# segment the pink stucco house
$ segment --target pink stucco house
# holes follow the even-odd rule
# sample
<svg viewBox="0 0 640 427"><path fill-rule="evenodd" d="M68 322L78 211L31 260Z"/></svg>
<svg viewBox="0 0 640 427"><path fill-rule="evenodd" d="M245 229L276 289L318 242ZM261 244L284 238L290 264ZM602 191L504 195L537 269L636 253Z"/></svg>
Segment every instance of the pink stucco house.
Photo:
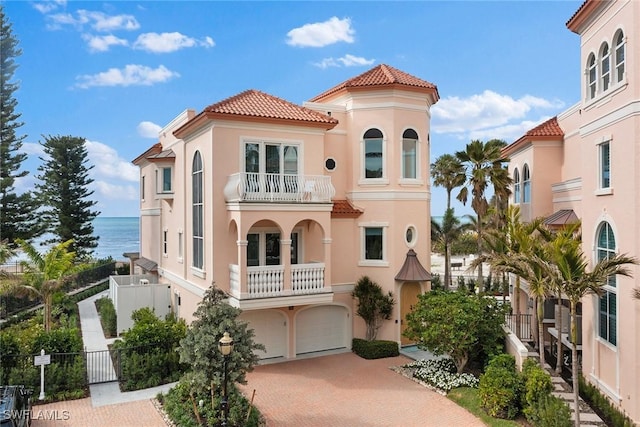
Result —
<svg viewBox="0 0 640 427"><path fill-rule="evenodd" d="M263 358L289 359L320 351L351 348L352 337L364 337L364 322L354 314L356 306L351 295L355 282L365 274L395 295L396 303L393 319L384 324L377 338L402 342L403 319L420 292L429 290L430 246L430 185L429 180L430 108L440 98L433 84L386 65L380 65L323 92L301 106L257 90L249 90L210 105L200 112L185 110L161 130L159 142L133 161L140 168L141 190L141 249L137 269L155 273L158 281L170 287L172 309L189 322L205 290L214 284L229 294L229 303L243 310L242 316L256 332L256 340L267 346Z"/></svg>
<svg viewBox="0 0 640 427"><path fill-rule="evenodd" d="M574 76L582 83L580 101L562 113L532 129L503 150L510 159L509 170L514 182L512 190L512 203L520 206L523 220L544 216L548 225L559 226L580 219L582 223L583 250L594 262L612 253L623 253L640 258L640 1L600 1L586 0L567 23L567 28L580 36L581 75ZM603 296L588 296L581 301L581 338L578 343L584 377L599 388L609 399L636 422L640 422L640 301L632 299L632 287L640 285L640 267L632 267L633 278L619 277L611 280ZM544 341L548 347L559 337L554 321L555 316L564 316L563 324L567 326L568 308L554 315L553 307L548 307ZM524 284L520 300L522 312L534 312ZM561 333L567 352L570 347L566 332Z"/></svg>

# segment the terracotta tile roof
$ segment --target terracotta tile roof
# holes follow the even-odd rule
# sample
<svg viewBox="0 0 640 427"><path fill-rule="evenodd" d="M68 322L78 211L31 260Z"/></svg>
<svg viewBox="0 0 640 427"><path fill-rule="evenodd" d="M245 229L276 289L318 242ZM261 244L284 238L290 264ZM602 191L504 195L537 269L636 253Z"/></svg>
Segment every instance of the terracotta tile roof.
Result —
<svg viewBox="0 0 640 427"><path fill-rule="evenodd" d="M132 163L137 165L139 164L141 160L145 159L150 156L155 155L156 155L162 152L162 147L161 143L158 142L144 152L133 160Z"/></svg>
<svg viewBox="0 0 640 427"><path fill-rule="evenodd" d="M361 215L363 211L354 207L348 200L334 200L331 215L332 218L356 218Z"/></svg>
<svg viewBox="0 0 640 427"><path fill-rule="evenodd" d="M557 120L557 116L555 116L528 131L520 138L502 149L501 152L504 156L507 156L521 146L529 141L543 139L554 138L561 139L564 137L564 133Z"/></svg>
<svg viewBox="0 0 640 427"><path fill-rule="evenodd" d="M350 89L380 87L397 86L411 87L423 91L434 92L436 101L439 97L437 87L433 84L390 66L385 64L381 64L330 89L311 99L312 102L318 101L328 96L341 91Z"/></svg>
<svg viewBox="0 0 640 427"><path fill-rule="evenodd" d="M286 120L322 123L333 125L339 123L336 119L329 116L295 104L285 100L257 90L248 90L209 106L205 108L203 112L225 115L247 116Z"/></svg>
<svg viewBox="0 0 640 427"><path fill-rule="evenodd" d="M404 263L400 270L395 277L395 280L400 281L427 281L431 280L432 276L421 264L417 258L417 254L413 249L409 249Z"/></svg>
<svg viewBox="0 0 640 427"><path fill-rule="evenodd" d="M598 5L599 1L595 0L585 0L577 10L572 16L566 23L567 28L573 32L577 32L578 27L584 20Z"/></svg>
<svg viewBox="0 0 640 427"><path fill-rule="evenodd" d="M564 133L562 129L559 125L556 116L526 132L525 136L533 137L538 136L556 136L563 137Z"/></svg>

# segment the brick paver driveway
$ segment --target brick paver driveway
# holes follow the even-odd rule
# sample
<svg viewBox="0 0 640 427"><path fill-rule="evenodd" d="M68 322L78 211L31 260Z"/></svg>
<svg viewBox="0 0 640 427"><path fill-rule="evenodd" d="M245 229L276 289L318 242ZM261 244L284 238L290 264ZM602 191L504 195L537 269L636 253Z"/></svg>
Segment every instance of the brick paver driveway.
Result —
<svg viewBox="0 0 640 427"><path fill-rule="evenodd" d="M482 422L467 411L441 395L393 371L388 367L401 365L411 361L403 356L376 360L363 360L352 352L275 364L259 366L247 376L248 384L242 388L248 397L256 389L254 403L266 418L268 427L337 427L396 426L400 427L421 426L484 426Z"/></svg>

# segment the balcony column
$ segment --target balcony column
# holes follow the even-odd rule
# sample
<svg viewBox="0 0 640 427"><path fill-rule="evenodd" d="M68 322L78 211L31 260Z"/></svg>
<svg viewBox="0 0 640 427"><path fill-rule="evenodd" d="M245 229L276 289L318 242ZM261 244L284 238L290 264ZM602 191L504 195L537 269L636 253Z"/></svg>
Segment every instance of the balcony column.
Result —
<svg viewBox="0 0 640 427"><path fill-rule="evenodd" d="M237 259L239 270L239 276L240 286L241 298L245 298L248 293L247 266L247 256L248 240L237 240Z"/></svg>
<svg viewBox="0 0 640 427"><path fill-rule="evenodd" d="M283 295L292 295L291 265L291 251L292 239L280 239L281 249L281 261L284 267L283 276Z"/></svg>
<svg viewBox="0 0 640 427"><path fill-rule="evenodd" d="M331 281L331 248L332 238L323 238L322 240L324 252L324 283L323 288L329 288L331 285L330 281Z"/></svg>

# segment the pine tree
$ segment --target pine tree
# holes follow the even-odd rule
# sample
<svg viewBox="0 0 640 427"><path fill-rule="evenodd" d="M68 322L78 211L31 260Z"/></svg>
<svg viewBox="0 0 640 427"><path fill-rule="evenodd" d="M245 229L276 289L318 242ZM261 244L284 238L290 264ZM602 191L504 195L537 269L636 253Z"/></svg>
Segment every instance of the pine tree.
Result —
<svg viewBox="0 0 640 427"><path fill-rule="evenodd" d="M27 175L28 171L20 170L22 163L27 157L27 153L21 153L22 142L26 136L17 136L15 131L24 124L18 120L22 114L16 112L17 101L13 95L20 85L11 81L18 66L14 59L23 53L18 47L18 41L13 34L11 25L6 18L2 5L0 5L0 150L0 240L6 240L12 248L16 239L29 240L42 232L36 224L35 218L36 204L31 192L17 194L14 187L15 180Z"/></svg>
<svg viewBox="0 0 640 427"><path fill-rule="evenodd" d="M48 158L42 158L43 163L38 169L42 174L36 177L40 181L36 185L39 199L43 207L41 218L48 231L56 237L45 243L59 243L72 239L73 243L70 249L81 259L91 255L92 251L97 245L98 238L93 235L94 230L92 222L100 212L90 210L97 202L88 199L94 192L87 187L94 181L87 175L94 166L87 166L87 152L84 138L69 136L48 136L42 146Z"/></svg>

